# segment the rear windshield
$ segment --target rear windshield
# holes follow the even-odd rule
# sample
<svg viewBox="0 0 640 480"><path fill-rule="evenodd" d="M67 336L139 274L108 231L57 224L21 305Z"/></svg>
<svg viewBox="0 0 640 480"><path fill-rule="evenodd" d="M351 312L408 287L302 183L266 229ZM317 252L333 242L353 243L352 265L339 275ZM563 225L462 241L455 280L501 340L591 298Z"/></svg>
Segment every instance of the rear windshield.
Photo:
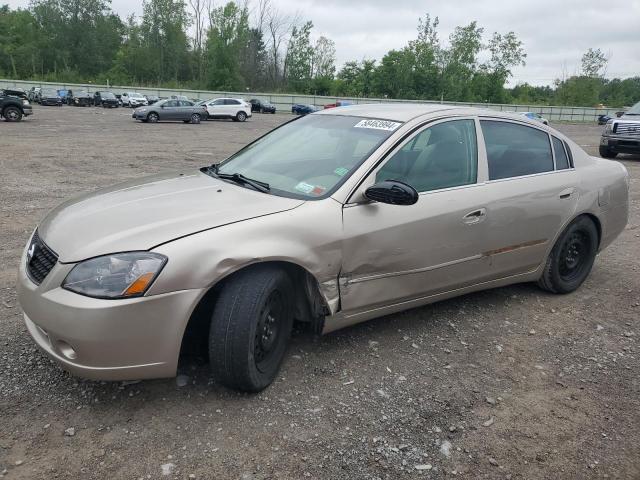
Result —
<svg viewBox="0 0 640 480"><path fill-rule="evenodd" d="M365 160L395 131L402 125L400 122L335 115L310 115L288 123L248 146L221 164L218 170L222 173L239 173L247 177L268 183L273 193L291 197L308 199L324 197L330 194L354 172L361 163Z"/></svg>

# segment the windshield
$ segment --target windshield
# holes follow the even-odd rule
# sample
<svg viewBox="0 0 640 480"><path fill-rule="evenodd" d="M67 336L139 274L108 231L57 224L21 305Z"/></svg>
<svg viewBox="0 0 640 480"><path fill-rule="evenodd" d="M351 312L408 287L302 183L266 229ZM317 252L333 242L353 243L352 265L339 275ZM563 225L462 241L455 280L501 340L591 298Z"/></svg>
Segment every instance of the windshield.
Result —
<svg viewBox="0 0 640 480"><path fill-rule="evenodd" d="M291 122L275 130L248 146L219 165L218 172L228 174L239 173L251 179L269 184L273 193L299 198L319 198L330 194L400 126L399 122L333 115L311 115Z"/></svg>
<svg viewBox="0 0 640 480"><path fill-rule="evenodd" d="M640 102L638 102L625 113L627 115L640 115Z"/></svg>
<svg viewBox="0 0 640 480"><path fill-rule="evenodd" d="M55 90L51 89L47 89L47 90L42 91L42 95L47 96L55 97L58 96L58 92Z"/></svg>
<svg viewBox="0 0 640 480"><path fill-rule="evenodd" d="M144 98L141 94L137 93L130 93L127 95L131 98Z"/></svg>
<svg viewBox="0 0 640 480"><path fill-rule="evenodd" d="M101 95L102 98L111 98L109 99L115 98L114 94L109 92L102 92Z"/></svg>

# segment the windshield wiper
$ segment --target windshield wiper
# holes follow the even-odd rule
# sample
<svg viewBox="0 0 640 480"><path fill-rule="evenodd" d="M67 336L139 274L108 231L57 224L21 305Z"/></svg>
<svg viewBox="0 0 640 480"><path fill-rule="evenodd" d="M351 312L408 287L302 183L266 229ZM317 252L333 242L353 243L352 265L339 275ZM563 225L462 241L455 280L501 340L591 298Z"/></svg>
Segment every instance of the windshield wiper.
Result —
<svg viewBox="0 0 640 480"><path fill-rule="evenodd" d="M240 184L249 185L255 189L264 193L270 192L270 187L268 183L249 178L239 173L234 173L230 174L224 173L219 173L217 165L213 165L208 169L215 176L222 179L226 180L230 180L236 183Z"/></svg>

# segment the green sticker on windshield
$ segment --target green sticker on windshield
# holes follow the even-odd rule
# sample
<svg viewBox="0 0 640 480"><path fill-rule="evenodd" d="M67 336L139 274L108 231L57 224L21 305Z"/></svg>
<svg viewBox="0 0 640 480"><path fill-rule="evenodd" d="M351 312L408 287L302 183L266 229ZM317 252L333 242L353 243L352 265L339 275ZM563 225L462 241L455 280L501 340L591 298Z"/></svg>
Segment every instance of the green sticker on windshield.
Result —
<svg viewBox="0 0 640 480"><path fill-rule="evenodd" d="M339 167L334 170L334 172L335 174L342 177L343 176L350 170L344 167Z"/></svg>

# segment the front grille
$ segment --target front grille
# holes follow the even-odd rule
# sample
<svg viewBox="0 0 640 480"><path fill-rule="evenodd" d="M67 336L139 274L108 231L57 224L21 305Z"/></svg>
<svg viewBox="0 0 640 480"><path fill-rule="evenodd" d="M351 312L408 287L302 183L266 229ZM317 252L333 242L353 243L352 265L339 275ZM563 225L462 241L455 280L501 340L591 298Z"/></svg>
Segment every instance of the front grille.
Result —
<svg viewBox="0 0 640 480"><path fill-rule="evenodd" d="M39 285L49 273L56 263L58 259L57 254L50 249L40 238L37 231L33 235L27 254L27 273L33 282Z"/></svg>
<svg viewBox="0 0 640 480"><path fill-rule="evenodd" d="M617 123L616 128L614 133L621 135L635 135L640 136L640 123Z"/></svg>

